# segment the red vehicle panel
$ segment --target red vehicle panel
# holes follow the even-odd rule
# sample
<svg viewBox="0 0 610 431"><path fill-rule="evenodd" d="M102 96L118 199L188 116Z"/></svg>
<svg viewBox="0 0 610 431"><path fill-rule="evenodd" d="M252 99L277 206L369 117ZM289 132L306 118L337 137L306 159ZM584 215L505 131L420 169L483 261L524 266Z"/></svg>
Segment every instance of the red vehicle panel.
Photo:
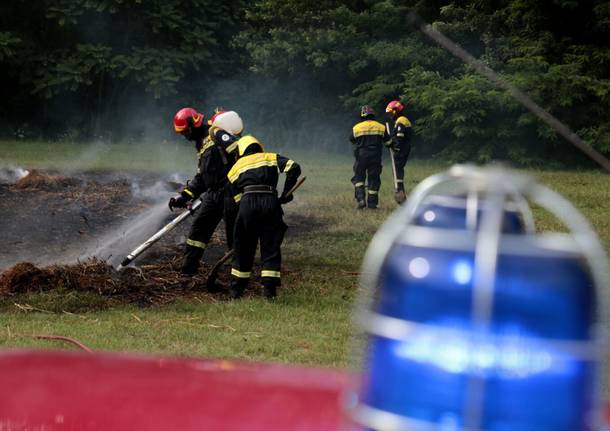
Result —
<svg viewBox="0 0 610 431"><path fill-rule="evenodd" d="M9 351L0 353L0 430L24 430L116 430L250 430L339 430L342 422L340 396L347 379L344 373L336 370L307 368L217 360L162 358L117 354L92 354L76 352Z"/></svg>

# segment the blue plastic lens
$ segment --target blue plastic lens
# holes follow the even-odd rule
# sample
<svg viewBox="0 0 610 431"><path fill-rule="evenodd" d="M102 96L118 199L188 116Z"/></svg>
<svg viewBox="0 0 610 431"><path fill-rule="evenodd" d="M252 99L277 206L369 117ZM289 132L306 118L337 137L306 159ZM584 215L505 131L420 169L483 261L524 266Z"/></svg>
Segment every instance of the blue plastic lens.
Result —
<svg viewBox="0 0 610 431"><path fill-rule="evenodd" d="M531 255L501 254L498 258L493 307L492 333L505 333L510 328L511 333L525 332L531 336L544 338L559 339L586 340L591 338L590 328L595 318L595 294L591 278L582 259L570 254L546 250L532 250ZM474 273L474 253L466 251L446 250L398 245L391 251L382 270L383 281L375 311L383 315L420 323L446 325L474 329L471 323L472 292Z"/></svg>
<svg viewBox="0 0 610 431"><path fill-rule="evenodd" d="M424 202L418 210L415 217L413 224L417 226L421 226L448 229L467 229L467 221L466 198L461 196L448 197L443 200L440 196L434 202ZM506 210L503 215L502 228L502 233L523 233L525 230L524 223L519 213L514 210ZM484 213L485 202L478 202L479 206L476 210L476 214L477 228Z"/></svg>
<svg viewBox="0 0 610 431"><path fill-rule="evenodd" d="M597 362L565 348L557 341L591 342L596 307L593 283L583 260L574 254L542 249L531 250L526 254L498 254L492 317L488 332L481 336L472 320L473 282L475 277L474 254L468 251L446 250L399 245L391 250L385 261L375 313L413 323L416 330L403 340L371 336L367 372L361 396L363 402L371 407L410 418L429 422L458 430L463 423L469 382L474 378L484 381L483 428L487 431L583 431L592 429L587 422L587 414L592 408Z"/></svg>
<svg viewBox="0 0 610 431"><path fill-rule="evenodd" d="M476 376L485 380L483 429L490 431L571 431L588 430L583 413L591 409L595 367L592 363L581 361L568 355L550 351L543 346L514 345L480 344L464 339L442 340L415 338L409 342L372 337L369 367L366 376L362 401L371 407L412 419L440 424L450 416L457 425L462 425L469 377Z"/></svg>

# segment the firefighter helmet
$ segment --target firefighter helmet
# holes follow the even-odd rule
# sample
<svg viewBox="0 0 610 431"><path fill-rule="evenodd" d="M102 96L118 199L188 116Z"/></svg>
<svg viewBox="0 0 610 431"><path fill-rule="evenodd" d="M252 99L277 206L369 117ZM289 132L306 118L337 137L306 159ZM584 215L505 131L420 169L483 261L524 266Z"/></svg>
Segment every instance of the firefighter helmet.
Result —
<svg viewBox="0 0 610 431"><path fill-rule="evenodd" d="M389 103L388 104L386 108L386 113L398 114L402 112L404 110L404 106L401 102L397 100L394 100Z"/></svg>
<svg viewBox="0 0 610 431"><path fill-rule="evenodd" d="M212 125L216 117L220 114L226 112L224 108L222 107L216 107L214 110L213 114L209 120L208 121L208 125Z"/></svg>
<svg viewBox="0 0 610 431"><path fill-rule="evenodd" d="M375 115L373 108L368 105L365 105L361 107L360 113L360 117L363 118L371 117Z"/></svg>
<svg viewBox="0 0 610 431"><path fill-rule="evenodd" d="M227 111L225 112L221 112L216 115L215 116L212 122L212 127L214 127L225 131L233 135L239 135L243 130L243 124L242 120L238 114L234 111Z"/></svg>
<svg viewBox="0 0 610 431"><path fill-rule="evenodd" d="M243 156L246 151L249 147L253 145L257 145L260 149L261 152L264 151L264 147L255 137L250 135L247 135L238 140L237 145L238 143L238 154L240 157Z"/></svg>
<svg viewBox="0 0 610 431"><path fill-rule="evenodd" d="M179 110L175 115L173 121L174 128L177 133L183 133L189 126L197 128L203 123L204 115L199 113L195 109L188 107L186 107Z"/></svg>

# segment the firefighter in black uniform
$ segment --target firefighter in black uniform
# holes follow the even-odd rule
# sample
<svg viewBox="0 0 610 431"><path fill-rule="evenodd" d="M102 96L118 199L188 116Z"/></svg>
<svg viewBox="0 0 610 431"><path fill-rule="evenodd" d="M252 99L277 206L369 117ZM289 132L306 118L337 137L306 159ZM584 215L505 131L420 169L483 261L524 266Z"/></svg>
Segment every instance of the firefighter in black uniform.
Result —
<svg viewBox="0 0 610 431"><path fill-rule="evenodd" d="M168 208L186 208L191 201L203 195L200 210L194 220L186 243L185 254L181 270L183 275L191 276L197 273L200 260L209 241L220 220L224 217L228 247L232 248L234 223L237 212L237 207L232 197L226 175L235 162L236 142L244 126L235 111L217 112L206 125L203 121L203 115L191 108L183 108L174 116L174 127L176 131L195 143L198 154L198 172L178 196L170 199Z"/></svg>
<svg viewBox="0 0 610 431"><path fill-rule="evenodd" d="M250 277L257 244L260 240L260 248L262 267L261 277L266 299L276 297L276 288L280 285L281 247L286 227L283 221L283 213L281 205L291 201L294 196L286 194L296 183L301 172L300 166L293 161L278 154L265 152L262 144L252 136L245 136L238 141L238 150L239 158L227 175L232 187L235 201L239 202L239 209L235 226L234 252L231 279L230 293L233 298L241 297L248 283ZM286 174L283 194L278 198L277 193L278 171Z"/></svg>
<svg viewBox="0 0 610 431"><path fill-rule="evenodd" d="M375 114L373 110L370 106L366 105L361 107L360 116L362 120L353 127L350 140L355 146L354 154L355 158L354 168L354 175L351 180L355 188L355 198L357 202L357 208L377 208L378 204L378 194L381 182L380 177L382 169L381 158L382 160L382 151L385 141L389 140L389 136L384 125L374 120ZM367 183L367 190L365 190L365 180ZM366 191L368 191L368 196L364 196Z"/></svg>
<svg viewBox="0 0 610 431"><path fill-rule="evenodd" d="M390 128L391 142L390 151L393 151L395 160L397 188L395 195L396 202L400 204L406 200L404 185L404 168L407 162L411 149L412 126L410 121L407 117L403 115L404 106L399 100L394 100L387 105L386 110L393 123Z"/></svg>

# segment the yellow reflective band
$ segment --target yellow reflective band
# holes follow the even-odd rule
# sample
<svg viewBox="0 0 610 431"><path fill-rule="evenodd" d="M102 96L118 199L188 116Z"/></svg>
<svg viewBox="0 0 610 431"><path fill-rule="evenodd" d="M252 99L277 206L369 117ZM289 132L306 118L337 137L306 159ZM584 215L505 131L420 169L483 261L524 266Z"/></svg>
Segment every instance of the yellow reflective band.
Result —
<svg viewBox="0 0 610 431"><path fill-rule="evenodd" d="M205 249L207 246L208 245L202 242L190 239L187 239L186 244L191 246L200 248Z"/></svg>
<svg viewBox="0 0 610 431"><path fill-rule="evenodd" d="M369 120L356 124L353 128L353 136L356 138L362 136L370 135L374 135L383 136L386 131L385 126L378 122L373 120Z"/></svg>
<svg viewBox="0 0 610 431"><path fill-rule="evenodd" d="M202 156L207 149L211 148L214 144L210 137L205 137L202 144L203 144L201 149L199 150L198 155L200 157Z"/></svg>
<svg viewBox="0 0 610 431"><path fill-rule="evenodd" d="M396 136L399 137L404 137L405 136L404 133L397 133Z"/></svg>
<svg viewBox="0 0 610 431"><path fill-rule="evenodd" d="M182 191L184 192L193 198L194 198L194 194L188 189L186 188Z"/></svg>
<svg viewBox="0 0 610 431"><path fill-rule="evenodd" d="M226 148L226 150L228 153L232 153L233 152L237 149L238 145L237 142L234 142Z"/></svg>
<svg viewBox="0 0 610 431"><path fill-rule="evenodd" d="M401 116L396 120L396 124L400 124L405 126L407 127L411 127L412 125L410 121L407 117L403 116Z"/></svg>
<svg viewBox="0 0 610 431"><path fill-rule="evenodd" d="M378 192L379 191L371 190L369 188L368 193L368 194L373 195L377 194Z"/></svg>
<svg viewBox="0 0 610 431"><path fill-rule="evenodd" d="M250 170L266 166L271 167L277 167L277 154L273 153L256 153L254 154L242 157L235 163L227 175L228 178L231 183L235 182L241 174L249 170Z"/></svg>
<svg viewBox="0 0 610 431"><path fill-rule="evenodd" d="M266 270L262 270L261 273L261 277L269 277L280 278L280 271Z"/></svg>
<svg viewBox="0 0 610 431"><path fill-rule="evenodd" d="M293 160L289 160L286 164L286 165L283 172L286 173L291 169L294 163L294 161Z"/></svg>
<svg viewBox="0 0 610 431"><path fill-rule="evenodd" d="M198 154L199 154L199 156L203 155L205 151L215 145L213 141L206 138L206 139L208 142L203 144L202 148ZM205 140L203 141L206 142Z"/></svg>
<svg viewBox="0 0 610 431"><path fill-rule="evenodd" d="M242 193L238 193L240 194L235 195L233 198L235 202L239 202L240 201L242 197Z"/></svg>
<svg viewBox="0 0 610 431"><path fill-rule="evenodd" d="M364 182L358 182L353 185L357 188L360 187L364 187L365 183L364 185Z"/></svg>
<svg viewBox="0 0 610 431"><path fill-rule="evenodd" d="M251 274L251 272L250 271L246 272L243 272L238 270L234 268L232 268L231 273L231 275L236 277L239 278L249 278Z"/></svg>

